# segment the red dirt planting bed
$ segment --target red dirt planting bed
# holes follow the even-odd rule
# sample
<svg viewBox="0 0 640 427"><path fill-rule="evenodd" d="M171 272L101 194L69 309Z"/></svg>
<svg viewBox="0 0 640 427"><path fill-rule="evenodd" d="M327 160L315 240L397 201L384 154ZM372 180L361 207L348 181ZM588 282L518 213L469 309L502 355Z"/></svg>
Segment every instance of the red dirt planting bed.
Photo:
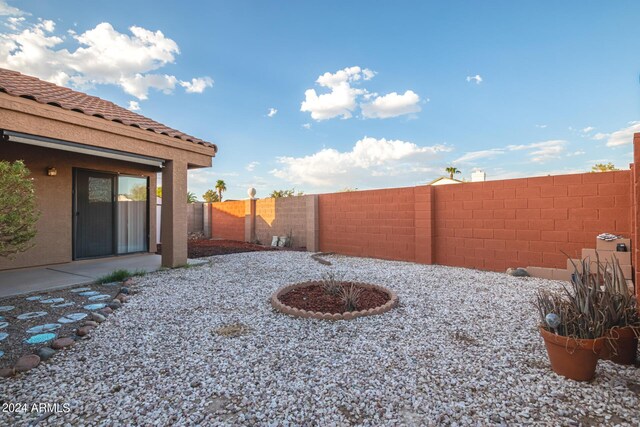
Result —
<svg viewBox="0 0 640 427"><path fill-rule="evenodd" d="M398 299L395 293L380 286L362 283L343 282L339 283L345 289L353 285L361 289L357 305L355 311L347 311L344 302L339 295L333 295L325 291L321 282L312 281L282 287L272 295L271 302L276 309L286 314L300 317L333 320L347 320L359 317L384 313L397 305Z"/></svg>
<svg viewBox="0 0 640 427"><path fill-rule="evenodd" d="M266 251L277 250L274 248L240 241L222 240L199 239L197 240L188 240L188 258L199 258L217 255L221 255L257 251ZM161 254L161 245L158 245L157 253Z"/></svg>

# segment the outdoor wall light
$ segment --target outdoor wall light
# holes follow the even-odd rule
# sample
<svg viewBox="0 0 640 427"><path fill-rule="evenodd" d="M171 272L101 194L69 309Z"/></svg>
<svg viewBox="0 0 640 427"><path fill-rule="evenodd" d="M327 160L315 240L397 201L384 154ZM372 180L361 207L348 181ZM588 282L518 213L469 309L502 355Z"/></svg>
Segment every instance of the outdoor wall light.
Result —
<svg viewBox="0 0 640 427"><path fill-rule="evenodd" d="M47 168L47 175L50 176L56 176L57 174L57 169L54 167L51 167Z"/></svg>

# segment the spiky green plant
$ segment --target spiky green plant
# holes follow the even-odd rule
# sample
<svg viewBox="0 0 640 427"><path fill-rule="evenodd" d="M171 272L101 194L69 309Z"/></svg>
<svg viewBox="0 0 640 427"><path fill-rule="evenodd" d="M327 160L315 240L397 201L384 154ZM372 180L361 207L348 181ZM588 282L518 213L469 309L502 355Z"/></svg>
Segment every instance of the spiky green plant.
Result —
<svg viewBox="0 0 640 427"><path fill-rule="evenodd" d="M640 326L635 296L628 288L618 260L614 256L611 262L601 263L597 252L594 272L591 267L592 262L589 258L583 259L578 263L572 262L574 269L569 287L563 285L563 292L539 291L536 296L536 303L543 328L561 335L573 337L579 339L594 339L604 336L608 330L615 327L634 326ZM558 325L554 327L548 323L549 315L557 316Z"/></svg>
<svg viewBox="0 0 640 427"><path fill-rule="evenodd" d="M321 283L324 291L326 293L333 296L339 296L342 289L341 281L337 277L336 273L330 272L322 275Z"/></svg>
<svg viewBox="0 0 640 427"><path fill-rule="evenodd" d="M340 291L340 298L344 305L346 311L350 312L353 311L357 311L359 306L360 301L360 297L362 293L362 289L352 284L348 286L341 286Z"/></svg>

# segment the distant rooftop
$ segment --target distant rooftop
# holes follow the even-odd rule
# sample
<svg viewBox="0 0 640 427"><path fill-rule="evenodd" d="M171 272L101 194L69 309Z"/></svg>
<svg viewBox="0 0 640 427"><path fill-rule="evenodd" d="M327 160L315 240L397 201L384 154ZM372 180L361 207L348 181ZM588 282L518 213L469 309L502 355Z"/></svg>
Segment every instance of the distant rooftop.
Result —
<svg viewBox="0 0 640 427"><path fill-rule="evenodd" d="M48 82L7 69L0 68L0 92L4 92L12 96L20 97L33 100L42 104L46 104L100 118L125 125L135 127L190 142L196 144L214 148L217 152L217 145L178 131L106 100Z"/></svg>

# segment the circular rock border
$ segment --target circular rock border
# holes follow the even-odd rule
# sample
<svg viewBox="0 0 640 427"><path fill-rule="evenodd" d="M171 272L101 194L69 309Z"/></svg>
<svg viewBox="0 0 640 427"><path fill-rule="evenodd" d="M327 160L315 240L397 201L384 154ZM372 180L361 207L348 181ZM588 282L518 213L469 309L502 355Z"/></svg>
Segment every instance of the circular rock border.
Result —
<svg viewBox="0 0 640 427"><path fill-rule="evenodd" d="M398 305L398 297L396 293L382 286L358 282L343 282L345 283L358 285L364 288L374 289L386 293L391 298L386 303L378 307L365 310L332 314L330 313L314 312L289 306L282 303L278 297L294 289L304 287L318 282L317 280L298 283L281 287L273 293L270 299L271 305L277 310L281 312L295 317L328 320L351 320L360 317L382 314L389 311Z"/></svg>

